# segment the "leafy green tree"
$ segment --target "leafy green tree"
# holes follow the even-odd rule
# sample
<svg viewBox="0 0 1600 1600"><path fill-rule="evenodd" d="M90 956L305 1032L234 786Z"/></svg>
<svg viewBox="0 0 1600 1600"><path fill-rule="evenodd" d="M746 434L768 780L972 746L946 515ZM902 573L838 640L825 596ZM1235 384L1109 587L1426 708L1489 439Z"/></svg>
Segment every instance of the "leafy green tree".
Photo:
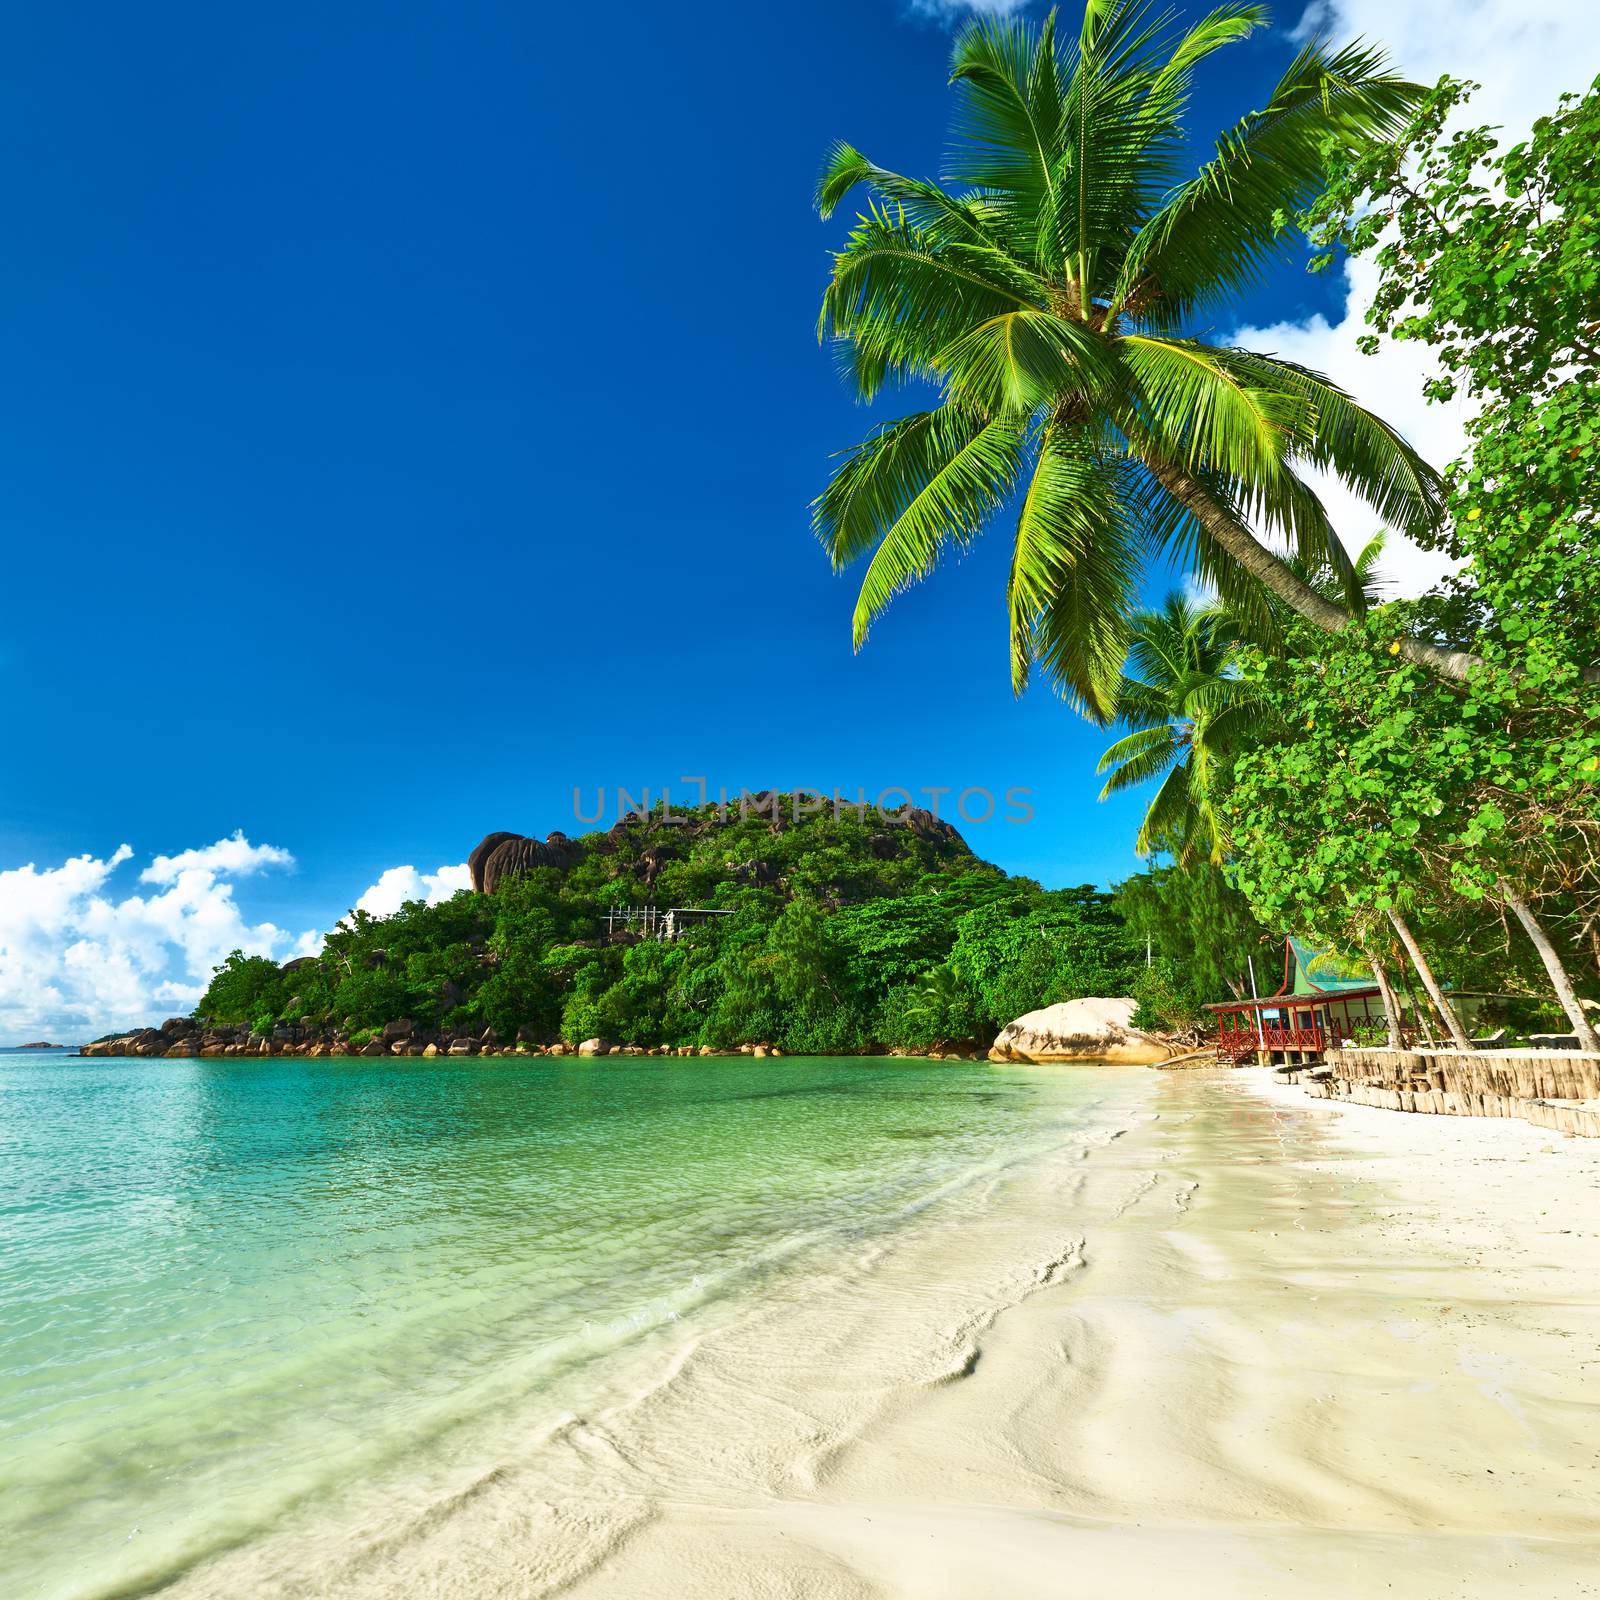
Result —
<svg viewBox="0 0 1600 1600"><path fill-rule="evenodd" d="M385 1022L407 1016L420 1028L580 1041L593 1035L644 1046L772 1042L791 1052L840 1052L978 1038L993 1025L974 984L941 974L968 915L985 912L991 988L1003 987L1008 923L1033 917L1031 938L1052 940L1049 960L1036 951L1022 966L1030 1002L1101 984L1090 963L1094 948L1121 928L1104 897L1088 888L1051 895L976 858L953 830L898 825L881 816L794 815L787 805L754 817L702 807L668 821L660 812L579 841L562 867L545 866L498 885L494 895L463 894L441 904L410 903L388 918L353 911L330 933L323 955L282 979L273 963L239 957L214 988L243 1022L297 1019L348 1029L364 1039ZM730 914L693 925L677 939L606 938L603 912L653 875L655 889L672 883ZM966 954L979 961L981 938L969 927ZM943 1009L927 1004L932 992L943 994Z"/></svg>
<svg viewBox="0 0 1600 1600"><path fill-rule="evenodd" d="M565 997L561 1017L561 1037L576 1043L590 1038L606 1036L607 1023L613 1019L614 1008L607 1008L602 1002L615 981L620 962L612 960L608 958L586 962L577 968Z"/></svg>
<svg viewBox="0 0 1600 1600"><path fill-rule="evenodd" d="M986 1043L985 1035L992 1031L978 995L951 967L941 965L930 970L919 980L898 986L885 997L878 1014L876 1032L884 1044L922 1050L938 1043Z"/></svg>
<svg viewBox="0 0 1600 1600"><path fill-rule="evenodd" d="M1243 670L1256 684L1264 720L1258 745L1237 761L1226 811L1239 849L1234 874L1260 917L1380 961L1402 959L1388 944L1392 932L1458 1043L1463 1032L1443 991L1447 979L1461 985L1470 948L1459 928L1464 903L1497 914L1523 898L1516 886L1537 876L1542 835L1540 770L1600 749L1600 723L1594 708L1559 732L1537 729L1515 716L1482 717L1479 697L1519 692L1486 676L1466 690L1432 680L1391 653L1382 612L1357 633L1286 658L1246 657ZM1569 860L1567 889L1551 901L1570 912L1583 863ZM1575 999L1562 999L1581 1037L1586 1025ZM1446 951L1441 973L1424 953L1430 947ZM1511 953L1505 929L1502 964Z"/></svg>
<svg viewBox="0 0 1600 1600"><path fill-rule="evenodd" d="M1087 885L1044 894L1022 915L1000 902L981 907L962 916L947 966L975 994L992 1031L1025 1013L1059 1001L1086 996L1128 994L1139 956L1108 896Z"/></svg>
<svg viewBox="0 0 1600 1600"><path fill-rule="evenodd" d="M1595 858L1600 764L1600 572L1593 555L1600 497L1590 465L1600 424L1600 177L1593 155L1600 133L1600 82L1583 96L1565 96L1524 142L1503 151L1487 128L1444 130L1472 86L1446 77L1393 142L1353 154L1307 219L1312 234L1328 246L1372 254L1379 271L1367 347L1387 337L1431 346L1440 369L1425 391L1439 402L1460 395L1479 408L1467 425L1472 453L1449 471L1448 519L1438 538L1465 566L1416 611L1439 632L1468 637L1483 668L1472 673L1470 691L1445 702L1423 695L1415 708L1437 750L1439 812L1416 823L1418 848L1455 896L1508 911L1531 945L1581 1041L1598 1042L1577 994L1600 963L1600 875Z"/></svg>
<svg viewBox="0 0 1600 1600"><path fill-rule="evenodd" d="M374 967L353 972L339 985L336 1002L341 1014L334 1019L350 1029L376 1027L396 1018L413 1017L427 1004L429 996L409 980L405 973L384 967Z"/></svg>
<svg viewBox="0 0 1600 1600"><path fill-rule="evenodd" d="M1083 710L1110 718L1142 566L1150 554L1183 560L1262 627L1271 625L1264 592L1326 631L1340 632L1362 605L1359 584L1303 469L1332 469L1392 526L1424 535L1439 514L1438 478L1393 430L1323 377L1268 354L1219 345L1193 331L1252 287L1296 239L1284 222L1323 191L1330 159L1397 130L1422 96L1368 47L1307 43L1259 112L1248 113L1218 139L1214 157L1187 181L1176 179L1189 147L1184 120L1194 68L1265 21L1258 6L1225 4L1189 29L1136 4L1090 0L1074 42L1060 39L1053 11L1040 28L978 20L957 36L951 69L959 100L949 189L886 170L843 142L831 151L816 192L824 216L859 184L870 193L825 291L819 331L838 342L863 400L892 384L933 385L941 403L886 424L848 454L814 507L816 531L838 568L872 551L854 614L857 647L892 596L968 546L1009 504L1017 507L1008 590L1013 684L1020 690L1036 662ZM1260 540L1264 525L1285 527L1301 556L1341 573L1346 605L1320 594ZM1404 638L1402 651L1436 671L1461 675L1463 663L1425 638Z"/></svg>
<svg viewBox="0 0 1600 1600"><path fill-rule="evenodd" d="M1131 990L1138 1003L1132 1019L1135 1026L1151 1031L1204 1032L1210 1024L1204 1006L1216 997L1218 991L1203 992L1194 982L1190 973L1170 957L1156 958L1135 976Z"/></svg>
<svg viewBox="0 0 1600 1600"><path fill-rule="evenodd" d="M1186 867L1155 865L1116 886L1112 900L1136 948L1142 945L1152 954L1151 978L1140 972L1133 989L1155 1025L1183 1029L1201 1021L1205 1004L1226 997L1248 994L1247 961L1253 955L1258 967L1276 960L1284 936L1255 919L1246 896L1231 882L1228 868L1197 859Z"/></svg>
<svg viewBox="0 0 1600 1600"><path fill-rule="evenodd" d="M196 1010L197 1017L222 1025L253 1023L259 1017L276 1015L285 1000L284 977L277 963L266 957L248 956L236 948L216 970Z"/></svg>
<svg viewBox="0 0 1600 1600"><path fill-rule="evenodd" d="M1144 856L1164 849L1185 867L1199 855L1214 864L1223 861L1228 841L1219 806L1223 769L1230 744L1249 728L1249 693L1233 668L1233 652L1241 631L1225 608L1197 604L1181 592L1173 592L1159 610L1138 612L1132 620L1128 662L1117 690L1117 720L1132 731L1106 750L1096 771L1108 775L1100 799L1164 775L1141 824L1134 846Z"/></svg>

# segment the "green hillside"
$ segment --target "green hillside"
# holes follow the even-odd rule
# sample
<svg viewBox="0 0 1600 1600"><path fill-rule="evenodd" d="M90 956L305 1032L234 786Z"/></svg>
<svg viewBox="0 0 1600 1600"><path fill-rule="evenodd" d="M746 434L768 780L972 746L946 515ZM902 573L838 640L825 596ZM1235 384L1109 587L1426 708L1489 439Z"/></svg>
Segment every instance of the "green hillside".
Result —
<svg viewBox="0 0 1600 1600"><path fill-rule="evenodd" d="M1005 1021L1038 1006L1081 994L1126 994L1143 957L1106 896L1090 887L1048 892L977 858L954 828L924 812L796 815L787 796L770 797L759 811L705 807L668 818L657 812L575 840L491 834L472 856L477 889L432 906L412 902L387 919L355 911L329 935L321 955L285 965L236 953L217 973L195 1015L211 1024L303 1023L349 1030L354 1040L399 1018L445 1034L492 1027L501 1039L574 1042L595 1036L640 1046L770 1043L792 1052L827 1053L988 1040ZM661 938L606 923L609 909L647 907L722 910L729 915L691 919L679 938Z"/></svg>

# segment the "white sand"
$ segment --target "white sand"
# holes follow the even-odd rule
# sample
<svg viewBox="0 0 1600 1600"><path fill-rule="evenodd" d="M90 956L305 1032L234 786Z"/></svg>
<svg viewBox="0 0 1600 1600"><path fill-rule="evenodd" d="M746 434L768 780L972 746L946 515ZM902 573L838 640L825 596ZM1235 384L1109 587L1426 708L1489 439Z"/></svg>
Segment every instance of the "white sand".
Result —
<svg viewBox="0 0 1600 1600"><path fill-rule="evenodd" d="M1084 1239L1080 1260L982 1332L971 1376L899 1398L832 1458L813 1492L754 1495L744 1504L674 1503L575 1592L594 1597L669 1593L704 1595L1109 1596L1145 1581L1180 1585L1183 1596L1600 1595L1600 1146L1553 1138L1521 1124L1330 1108L1250 1073L1160 1076L1157 1121L1087 1160L1082 1190L1055 1203L1024 1185L998 1209L1029 1213L1049 1256L1063 1225Z"/></svg>
<svg viewBox="0 0 1600 1600"><path fill-rule="evenodd" d="M1015 1170L972 1199L957 1228L929 1229L858 1267L828 1295L775 1303L690 1350L656 1390L619 1411L585 1419L424 1517L395 1548L378 1541L309 1572L220 1565L183 1592L363 1596L794 1597L1103 1598L1159 1583L1183 1600L1297 1597L1600 1596L1600 1141L1563 1140L1518 1122L1413 1116L1313 1101L1256 1073L1123 1073L1131 1132Z"/></svg>

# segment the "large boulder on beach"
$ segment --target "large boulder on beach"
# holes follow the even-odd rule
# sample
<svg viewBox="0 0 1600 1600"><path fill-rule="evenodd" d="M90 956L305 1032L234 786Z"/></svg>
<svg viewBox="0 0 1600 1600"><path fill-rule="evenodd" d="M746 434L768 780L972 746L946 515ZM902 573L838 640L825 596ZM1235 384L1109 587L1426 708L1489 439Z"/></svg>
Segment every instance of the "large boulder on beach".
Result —
<svg viewBox="0 0 1600 1600"><path fill-rule="evenodd" d="M1063 1002L1030 1012L1008 1024L996 1038L988 1058L997 1061L1104 1061L1118 1064L1145 1065L1161 1062L1178 1053L1179 1048L1133 1026L1132 1019L1138 1003L1129 997L1106 998L1090 997Z"/></svg>

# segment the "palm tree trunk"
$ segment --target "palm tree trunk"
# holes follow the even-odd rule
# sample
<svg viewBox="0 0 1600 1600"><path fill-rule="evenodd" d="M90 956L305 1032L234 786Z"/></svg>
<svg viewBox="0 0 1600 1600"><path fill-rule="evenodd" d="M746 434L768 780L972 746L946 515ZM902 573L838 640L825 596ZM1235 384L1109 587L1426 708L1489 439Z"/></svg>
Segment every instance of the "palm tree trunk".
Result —
<svg viewBox="0 0 1600 1600"><path fill-rule="evenodd" d="M1581 1049L1590 1052L1600 1052L1600 1038L1577 996L1559 955L1529 906L1502 876L1498 885L1501 896L1520 921L1539 954L1561 1005L1572 1024Z"/></svg>
<svg viewBox="0 0 1600 1600"><path fill-rule="evenodd" d="M1403 1048L1403 1036L1398 1004L1386 970L1378 958L1375 946L1368 944L1364 950L1380 994L1385 1014L1389 1049L1397 1050Z"/></svg>
<svg viewBox="0 0 1600 1600"><path fill-rule="evenodd" d="M1336 634L1348 627L1352 617L1342 606L1317 593L1219 504L1206 487L1181 468L1152 455L1144 455L1144 464L1171 496L1188 509L1219 547L1287 606L1325 632ZM1447 649L1409 637L1399 638L1399 655L1445 679L1465 682L1473 668L1484 664L1483 658L1467 652Z"/></svg>
<svg viewBox="0 0 1600 1600"><path fill-rule="evenodd" d="M1469 1050L1471 1045L1458 1016L1435 977L1404 919L1392 909L1388 915L1455 1046L1463 1050Z"/></svg>

